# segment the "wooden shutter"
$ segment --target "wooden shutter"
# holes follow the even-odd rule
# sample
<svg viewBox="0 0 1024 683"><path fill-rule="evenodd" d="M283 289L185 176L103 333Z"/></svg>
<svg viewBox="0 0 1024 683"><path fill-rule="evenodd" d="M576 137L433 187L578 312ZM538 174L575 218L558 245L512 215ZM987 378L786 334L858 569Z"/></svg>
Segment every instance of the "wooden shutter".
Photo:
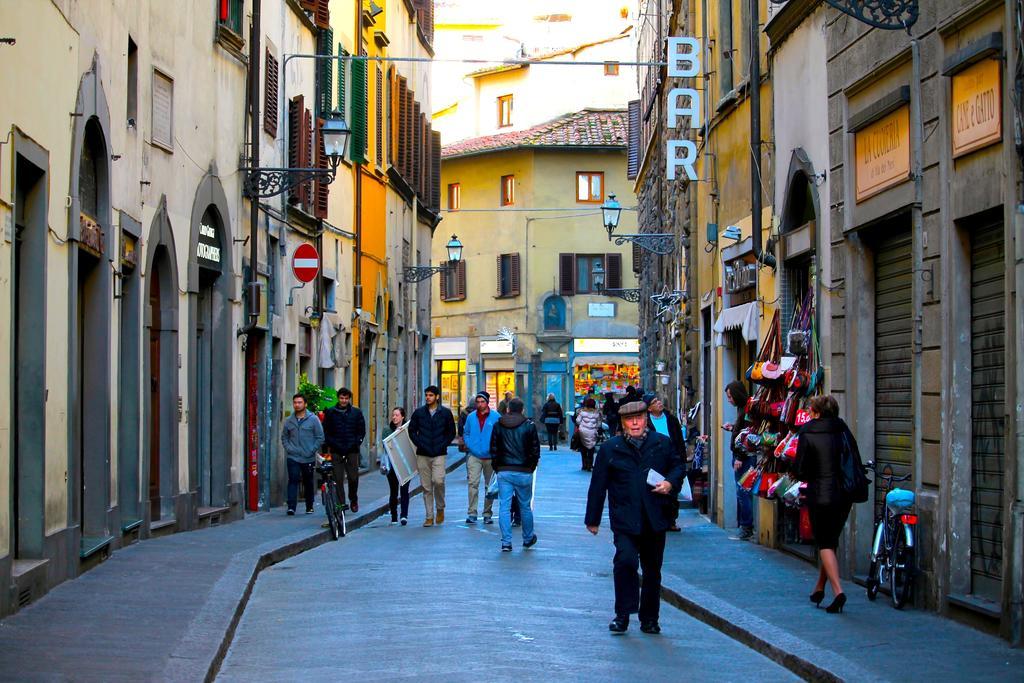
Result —
<svg viewBox="0 0 1024 683"><path fill-rule="evenodd" d="M403 139L403 144L406 150L405 161L405 166L403 170L403 177L411 186L412 182L413 165L414 157L413 143L414 139L413 124L414 98L414 93L411 89L407 89L405 93L405 105L404 116L402 124L404 128Z"/></svg>
<svg viewBox="0 0 1024 683"><path fill-rule="evenodd" d="M441 206L441 133L438 131L431 131L431 195L430 208L439 211Z"/></svg>
<svg viewBox="0 0 1024 683"><path fill-rule="evenodd" d="M315 16L319 0L299 0L302 9L307 12Z"/></svg>
<svg viewBox="0 0 1024 683"><path fill-rule="evenodd" d="M419 180L418 189L420 198L420 202L426 204L429 196L428 187L430 172L430 141L429 128L426 114L422 112L419 127L421 148L420 153L421 162L419 172Z"/></svg>
<svg viewBox="0 0 1024 683"><path fill-rule="evenodd" d="M384 85L383 72L382 68L378 65L375 71L375 83L376 87L375 110L375 139L376 162L378 167L383 167L384 147L384 113L383 109L384 97Z"/></svg>
<svg viewBox="0 0 1024 683"><path fill-rule="evenodd" d="M576 271L576 258L574 253L561 253L559 256L559 294L566 296L575 295Z"/></svg>
<svg viewBox="0 0 1024 683"><path fill-rule="evenodd" d="M337 71L337 86L336 105L335 110L339 112L344 120L349 120L346 107L346 91L347 73L349 64L348 60L339 60ZM338 49L337 54L343 56L348 56L347 51L343 48L342 43L338 43Z"/></svg>
<svg viewBox="0 0 1024 683"><path fill-rule="evenodd" d="M389 67L388 78L388 113L387 111L388 131L387 160L390 165L395 165L398 156L396 143L398 135L399 92L397 75L395 67Z"/></svg>
<svg viewBox="0 0 1024 683"><path fill-rule="evenodd" d="M315 198L314 215L318 218L327 218L328 210L329 185L318 180L315 183ZM325 150L322 131L324 123L324 119L320 117L317 121L316 147L317 161L316 167L321 168L329 168L329 164Z"/></svg>
<svg viewBox="0 0 1024 683"><path fill-rule="evenodd" d="M403 177L407 177L406 173L408 146L405 139L406 129L405 121L406 117L407 97L408 91L406 78L398 75L397 115L397 119L396 123L397 133L395 137L395 158L397 161L397 170Z"/></svg>
<svg viewBox="0 0 1024 683"><path fill-rule="evenodd" d="M352 68L351 101L351 116L352 120L350 142L351 157L354 162L364 164L366 163L367 141L368 134L367 125L367 61L363 59L354 59L351 63Z"/></svg>
<svg viewBox="0 0 1024 683"><path fill-rule="evenodd" d="M333 60L316 59L317 96L316 115L320 119L333 110L332 96L333 92ZM333 55L333 31L329 28L321 30L318 35L317 55Z"/></svg>
<svg viewBox="0 0 1024 683"><path fill-rule="evenodd" d="M289 101L288 132L288 165L292 168L301 168L303 119L304 109L304 99L303 95L297 95ZM289 194L289 203L295 203L300 201L300 193L298 188L293 188Z"/></svg>
<svg viewBox="0 0 1024 683"><path fill-rule="evenodd" d="M605 257L606 283L606 287L610 289L618 289L622 288L622 255L619 253L608 253Z"/></svg>
<svg viewBox="0 0 1024 683"><path fill-rule="evenodd" d="M314 146L314 140L317 136L313 123L312 114L308 108L304 110L303 123L303 130L302 141L303 145L302 156L302 168L310 168L315 165ZM312 213L310 209L312 202L312 181L303 183L300 189L300 199L307 213Z"/></svg>
<svg viewBox="0 0 1024 683"><path fill-rule="evenodd" d="M503 289L504 254L497 254L496 281L496 296L501 297L507 294Z"/></svg>
<svg viewBox="0 0 1024 683"><path fill-rule="evenodd" d="M277 60L268 48L265 54L264 108L263 125L263 130L276 139L278 129L279 66Z"/></svg>
<svg viewBox="0 0 1024 683"><path fill-rule="evenodd" d="M466 286L467 282L466 273L466 261L460 260L457 267L457 295L460 300L465 300L467 290Z"/></svg>
<svg viewBox="0 0 1024 683"><path fill-rule="evenodd" d="M413 114L411 122L412 132L412 156L411 177L406 178L417 193L422 194L419 190L420 186L420 175L423 162L422 157L422 150L421 107L419 102L415 102L413 106Z"/></svg>
<svg viewBox="0 0 1024 683"><path fill-rule="evenodd" d="M313 17L315 25L320 29L330 29L330 21L329 6L330 0L315 0L314 6Z"/></svg>
<svg viewBox="0 0 1024 683"><path fill-rule="evenodd" d="M510 278L511 290L509 294L512 296L518 296L520 293L520 253L514 253L509 255Z"/></svg>
<svg viewBox="0 0 1024 683"><path fill-rule="evenodd" d="M440 279L440 297L441 301L449 301L449 279L450 275L449 272L442 272Z"/></svg>
<svg viewBox="0 0 1024 683"><path fill-rule="evenodd" d="M627 179L636 179L639 171L639 167L641 136L640 107L640 100L633 100L628 103L628 130L627 175Z"/></svg>

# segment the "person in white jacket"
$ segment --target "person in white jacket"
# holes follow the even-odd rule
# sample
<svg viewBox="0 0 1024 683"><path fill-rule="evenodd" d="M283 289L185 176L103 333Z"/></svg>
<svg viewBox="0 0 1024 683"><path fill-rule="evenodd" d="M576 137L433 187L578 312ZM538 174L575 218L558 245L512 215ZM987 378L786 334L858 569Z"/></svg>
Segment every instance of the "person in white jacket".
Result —
<svg viewBox="0 0 1024 683"><path fill-rule="evenodd" d="M575 415L575 420L580 436L580 449L583 471L592 471L598 434L601 427L601 414L597 409L595 400L589 397L584 401L583 408Z"/></svg>

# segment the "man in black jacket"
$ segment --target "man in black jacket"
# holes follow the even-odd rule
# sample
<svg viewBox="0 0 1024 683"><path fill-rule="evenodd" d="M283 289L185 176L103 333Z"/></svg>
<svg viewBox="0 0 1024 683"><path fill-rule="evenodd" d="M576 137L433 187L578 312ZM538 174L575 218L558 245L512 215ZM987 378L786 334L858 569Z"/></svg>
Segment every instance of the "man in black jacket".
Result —
<svg viewBox="0 0 1024 683"><path fill-rule="evenodd" d="M408 429L409 436L416 448L418 469L423 490L423 498L426 510L426 517L423 526L428 527L444 523L446 462L447 449L456 436L456 423L451 411L440 403L440 389L432 384L426 388L424 392L426 403L413 413Z"/></svg>
<svg viewBox="0 0 1024 683"><path fill-rule="evenodd" d="M326 444L335 458L335 466L341 471L342 464L345 475L337 483L340 493L341 503L345 501L344 480L347 476L348 484L348 499L352 512L358 512L359 508L357 495L359 480L360 448L366 433L365 420L360 410L352 404L352 392L347 388L342 387L337 390L338 402L336 406L325 412L323 424Z"/></svg>
<svg viewBox="0 0 1024 683"><path fill-rule="evenodd" d="M534 520L532 510L533 484L533 474L539 464L540 454L540 439L535 425L523 415L524 403L521 399L513 398L508 403L509 412L495 424L491 438L492 465L498 477L499 493L499 526L501 533L501 550L509 553L512 549L512 528L511 509L513 493L519 502L524 548L529 548L536 544L537 536L534 532Z"/></svg>
<svg viewBox="0 0 1024 683"><path fill-rule="evenodd" d="M659 633L660 585L666 531L670 525L673 511L672 496L677 495L682 483L683 466L669 439L648 429L647 405L641 401L621 405L619 410L623 426L623 434L606 441L598 452L589 489L585 525L592 534L598 533L606 496L609 503L609 516L616 552L613 560L615 591L615 617L608 627L614 635L627 631L630 614L638 612L643 633ZM641 588L637 568L643 567L643 583Z"/></svg>

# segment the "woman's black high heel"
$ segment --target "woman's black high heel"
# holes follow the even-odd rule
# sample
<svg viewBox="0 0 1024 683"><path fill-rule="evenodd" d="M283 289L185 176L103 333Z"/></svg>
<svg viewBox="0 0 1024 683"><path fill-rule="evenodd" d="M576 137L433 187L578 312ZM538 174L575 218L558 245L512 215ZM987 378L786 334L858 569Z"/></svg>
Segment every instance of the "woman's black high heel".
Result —
<svg viewBox="0 0 1024 683"><path fill-rule="evenodd" d="M810 601L815 604L816 608L820 608L820 604L824 598L825 594L824 590L816 591L809 596Z"/></svg>
<svg viewBox="0 0 1024 683"><path fill-rule="evenodd" d="M845 593L841 593L836 596L831 604L826 608L826 612L832 614L837 613L841 613L846 602L846 598Z"/></svg>

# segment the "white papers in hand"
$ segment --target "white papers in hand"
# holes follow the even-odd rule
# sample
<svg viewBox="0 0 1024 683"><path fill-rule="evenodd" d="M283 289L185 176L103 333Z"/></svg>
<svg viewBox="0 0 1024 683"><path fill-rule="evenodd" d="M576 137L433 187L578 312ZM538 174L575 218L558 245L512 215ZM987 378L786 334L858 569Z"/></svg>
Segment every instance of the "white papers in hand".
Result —
<svg viewBox="0 0 1024 683"><path fill-rule="evenodd" d="M653 487L658 485L660 482L665 481L665 477L653 469L650 469L647 476L647 484Z"/></svg>

